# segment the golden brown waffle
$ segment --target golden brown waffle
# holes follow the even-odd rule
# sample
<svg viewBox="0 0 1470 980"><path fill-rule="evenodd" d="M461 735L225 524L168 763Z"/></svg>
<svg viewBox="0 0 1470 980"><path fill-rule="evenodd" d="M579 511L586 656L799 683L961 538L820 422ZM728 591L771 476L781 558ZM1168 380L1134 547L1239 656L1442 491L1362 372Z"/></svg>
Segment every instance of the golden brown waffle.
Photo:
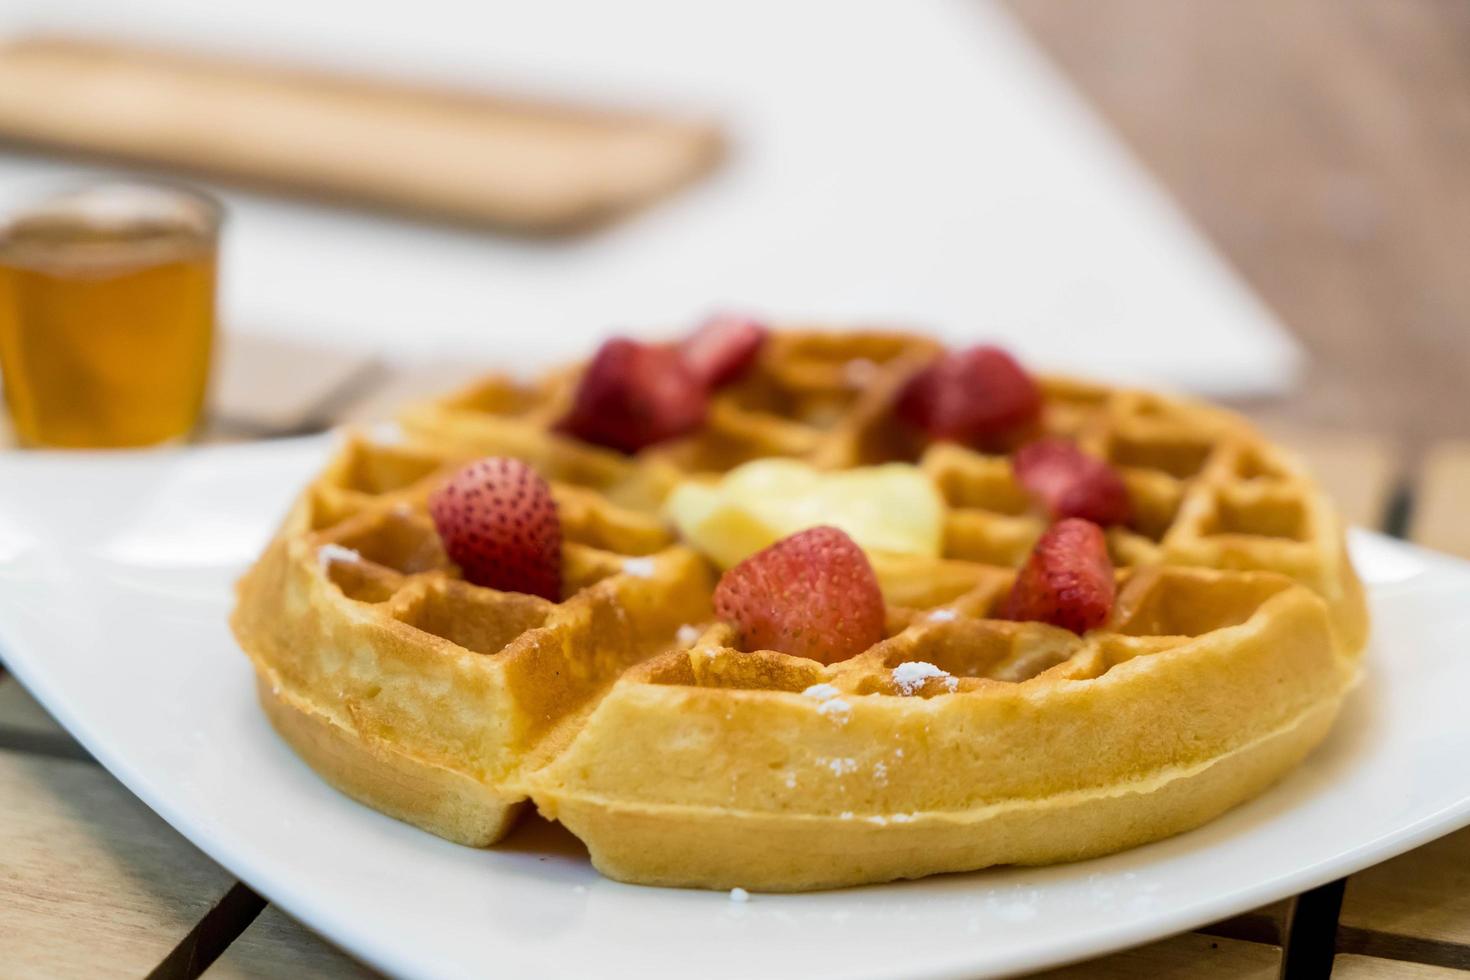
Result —
<svg viewBox="0 0 1470 980"><path fill-rule="evenodd" d="M991 619L1044 523L1013 479L1007 458L950 445L920 446L888 419L895 392L938 348L927 339L897 333L777 333L747 378L716 396L705 429L629 458L549 431L571 400L576 368L527 385L496 378L404 414L413 445L385 446L354 438L301 497L263 558L242 581L234 625L261 678L261 698L277 727L327 779L370 805L459 842L488 845L504 833L525 798L583 838L602 872L633 882L781 890L827 887L1008 863L1043 863L1104 853L1191 828L1269 785L1323 738L1355 673L1368 623L1334 509L1295 463L1234 416L1193 402L1050 379L1040 433L1067 435L1121 469L1137 514L1133 529L1108 534L1122 584L1110 621L1083 638L1047 625ZM676 482L776 454L836 468L907 458L928 471L949 504L943 559L874 555L889 612L886 640L832 667L771 651L741 652L709 612L715 569L666 530L658 505ZM566 598L559 604L460 582L425 512L426 496L463 460L488 453L526 458L552 483L563 525Z"/></svg>
<svg viewBox="0 0 1470 980"><path fill-rule="evenodd" d="M373 445L353 439L295 505L265 555L242 581L233 627L257 665L263 701L273 721L314 766L342 789L387 812L462 844L485 845L503 836L525 795L516 786L522 770L566 740L559 728L624 670L663 649L678 626L708 616L711 572L691 550L673 544L667 531L646 517L617 509L574 485L554 487L565 534L564 575L570 599L561 603L477 587L459 579L424 508L428 493L460 460L427 451Z"/></svg>

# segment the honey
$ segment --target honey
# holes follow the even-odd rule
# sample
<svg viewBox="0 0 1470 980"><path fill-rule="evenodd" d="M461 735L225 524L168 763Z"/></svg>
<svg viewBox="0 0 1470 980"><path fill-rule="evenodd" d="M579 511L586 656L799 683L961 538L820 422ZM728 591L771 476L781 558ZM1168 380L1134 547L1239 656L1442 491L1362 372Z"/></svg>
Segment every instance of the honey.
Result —
<svg viewBox="0 0 1470 980"><path fill-rule="evenodd" d="M145 446L186 437L195 427L205 398L215 325L217 208L205 197L159 188L113 185L91 188L49 201L0 227L0 363L4 376L4 392L16 437L22 445L67 448Z"/></svg>

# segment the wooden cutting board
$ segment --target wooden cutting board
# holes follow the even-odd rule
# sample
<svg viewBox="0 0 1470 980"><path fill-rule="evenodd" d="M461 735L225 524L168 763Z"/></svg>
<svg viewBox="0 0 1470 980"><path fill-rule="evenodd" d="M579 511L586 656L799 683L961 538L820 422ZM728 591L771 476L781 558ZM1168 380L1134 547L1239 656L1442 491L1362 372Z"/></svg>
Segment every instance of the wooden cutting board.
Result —
<svg viewBox="0 0 1470 980"><path fill-rule="evenodd" d="M28 38L0 45L0 141L143 163L283 190L530 233L562 233L594 226L666 194L714 167L723 147L718 129L706 122L559 106L494 96L78 39Z"/></svg>

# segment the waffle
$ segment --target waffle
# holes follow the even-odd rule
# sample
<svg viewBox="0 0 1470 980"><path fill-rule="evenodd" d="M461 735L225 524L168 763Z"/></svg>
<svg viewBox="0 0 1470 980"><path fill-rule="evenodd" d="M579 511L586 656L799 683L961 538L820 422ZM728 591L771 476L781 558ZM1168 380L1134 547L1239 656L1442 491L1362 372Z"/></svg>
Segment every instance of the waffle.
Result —
<svg viewBox="0 0 1470 980"><path fill-rule="evenodd" d="M1121 471L1136 512L1131 528L1107 532L1120 590L1108 623L1082 637L1048 625L995 619L1015 572L1046 524L1014 480L1006 453L917 443L889 417L897 391L939 348L926 338L893 332L773 334L752 371L713 399L708 422L697 434L624 457L551 431L571 402L578 366L526 383L495 377L403 413L404 444L383 445L355 435L299 498L263 556L241 581L233 626L257 670L261 701L280 733L330 782L371 806L463 844L490 845L505 833L526 800L585 840L598 870L626 882L799 891L1015 863L1050 863L1115 851L1195 827L1270 785L1323 738L1357 672L1369 625L1335 510L1294 461L1231 414L1190 401L1060 379L1042 379L1046 408L1035 432L1068 436ZM799 458L828 469L907 459L928 472L948 504L942 558L872 555L887 606L885 639L856 657L830 666L771 651L742 652L709 607L717 570L673 536L658 512L671 487L768 455ZM565 599L557 603L462 582L426 514L427 495L466 459L492 454L525 458L551 483L563 526Z"/></svg>

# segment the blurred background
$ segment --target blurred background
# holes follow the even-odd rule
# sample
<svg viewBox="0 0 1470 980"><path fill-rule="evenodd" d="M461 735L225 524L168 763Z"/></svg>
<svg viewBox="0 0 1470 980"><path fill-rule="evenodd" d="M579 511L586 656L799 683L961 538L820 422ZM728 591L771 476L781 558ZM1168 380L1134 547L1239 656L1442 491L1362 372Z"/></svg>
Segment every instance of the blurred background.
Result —
<svg viewBox="0 0 1470 980"><path fill-rule="evenodd" d="M958 343L1001 342L1037 367L1193 391L1237 405L1308 459L1348 520L1470 558L1470 396L1470 5L1439 0L910 0L751 0L719 5L656 0L424 0L396 5L328 0L0 0L0 361L11 422L0 421L0 447L265 439L391 416L398 404L488 370L524 373L586 353L611 332L678 336L715 310L792 323L916 328ZM186 975L230 946L211 975L364 975L174 835L109 778L0 668L0 748L10 750L12 860L47 900L17 905L14 934L90 974ZM1340 976L1423 977L1470 965L1470 833L1463 832L1341 882L1137 951L1068 975L1320 976L1338 959ZM168 524L173 500L159 499L148 512Z"/></svg>
<svg viewBox="0 0 1470 980"><path fill-rule="evenodd" d="M369 9L349 2L223 4L0 1L0 205L12 212L59 186L90 177L184 178L224 202L211 425L224 434L276 434L379 411L412 387L444 387L484 367L525 371L586 352L611 330L671 334L713 310L735 309L776 320L911 326L957 340L997 339L1037 366L1193 390L1299 421L1383 432L1413 445L1470 424L1458 377L1468 364L1464 148L1470 110L1463 42L1470 25L1460 8L1423 2L1267 4L941 0L910 4L821 0L692 7L667 0L418 3Z"/></svg>

